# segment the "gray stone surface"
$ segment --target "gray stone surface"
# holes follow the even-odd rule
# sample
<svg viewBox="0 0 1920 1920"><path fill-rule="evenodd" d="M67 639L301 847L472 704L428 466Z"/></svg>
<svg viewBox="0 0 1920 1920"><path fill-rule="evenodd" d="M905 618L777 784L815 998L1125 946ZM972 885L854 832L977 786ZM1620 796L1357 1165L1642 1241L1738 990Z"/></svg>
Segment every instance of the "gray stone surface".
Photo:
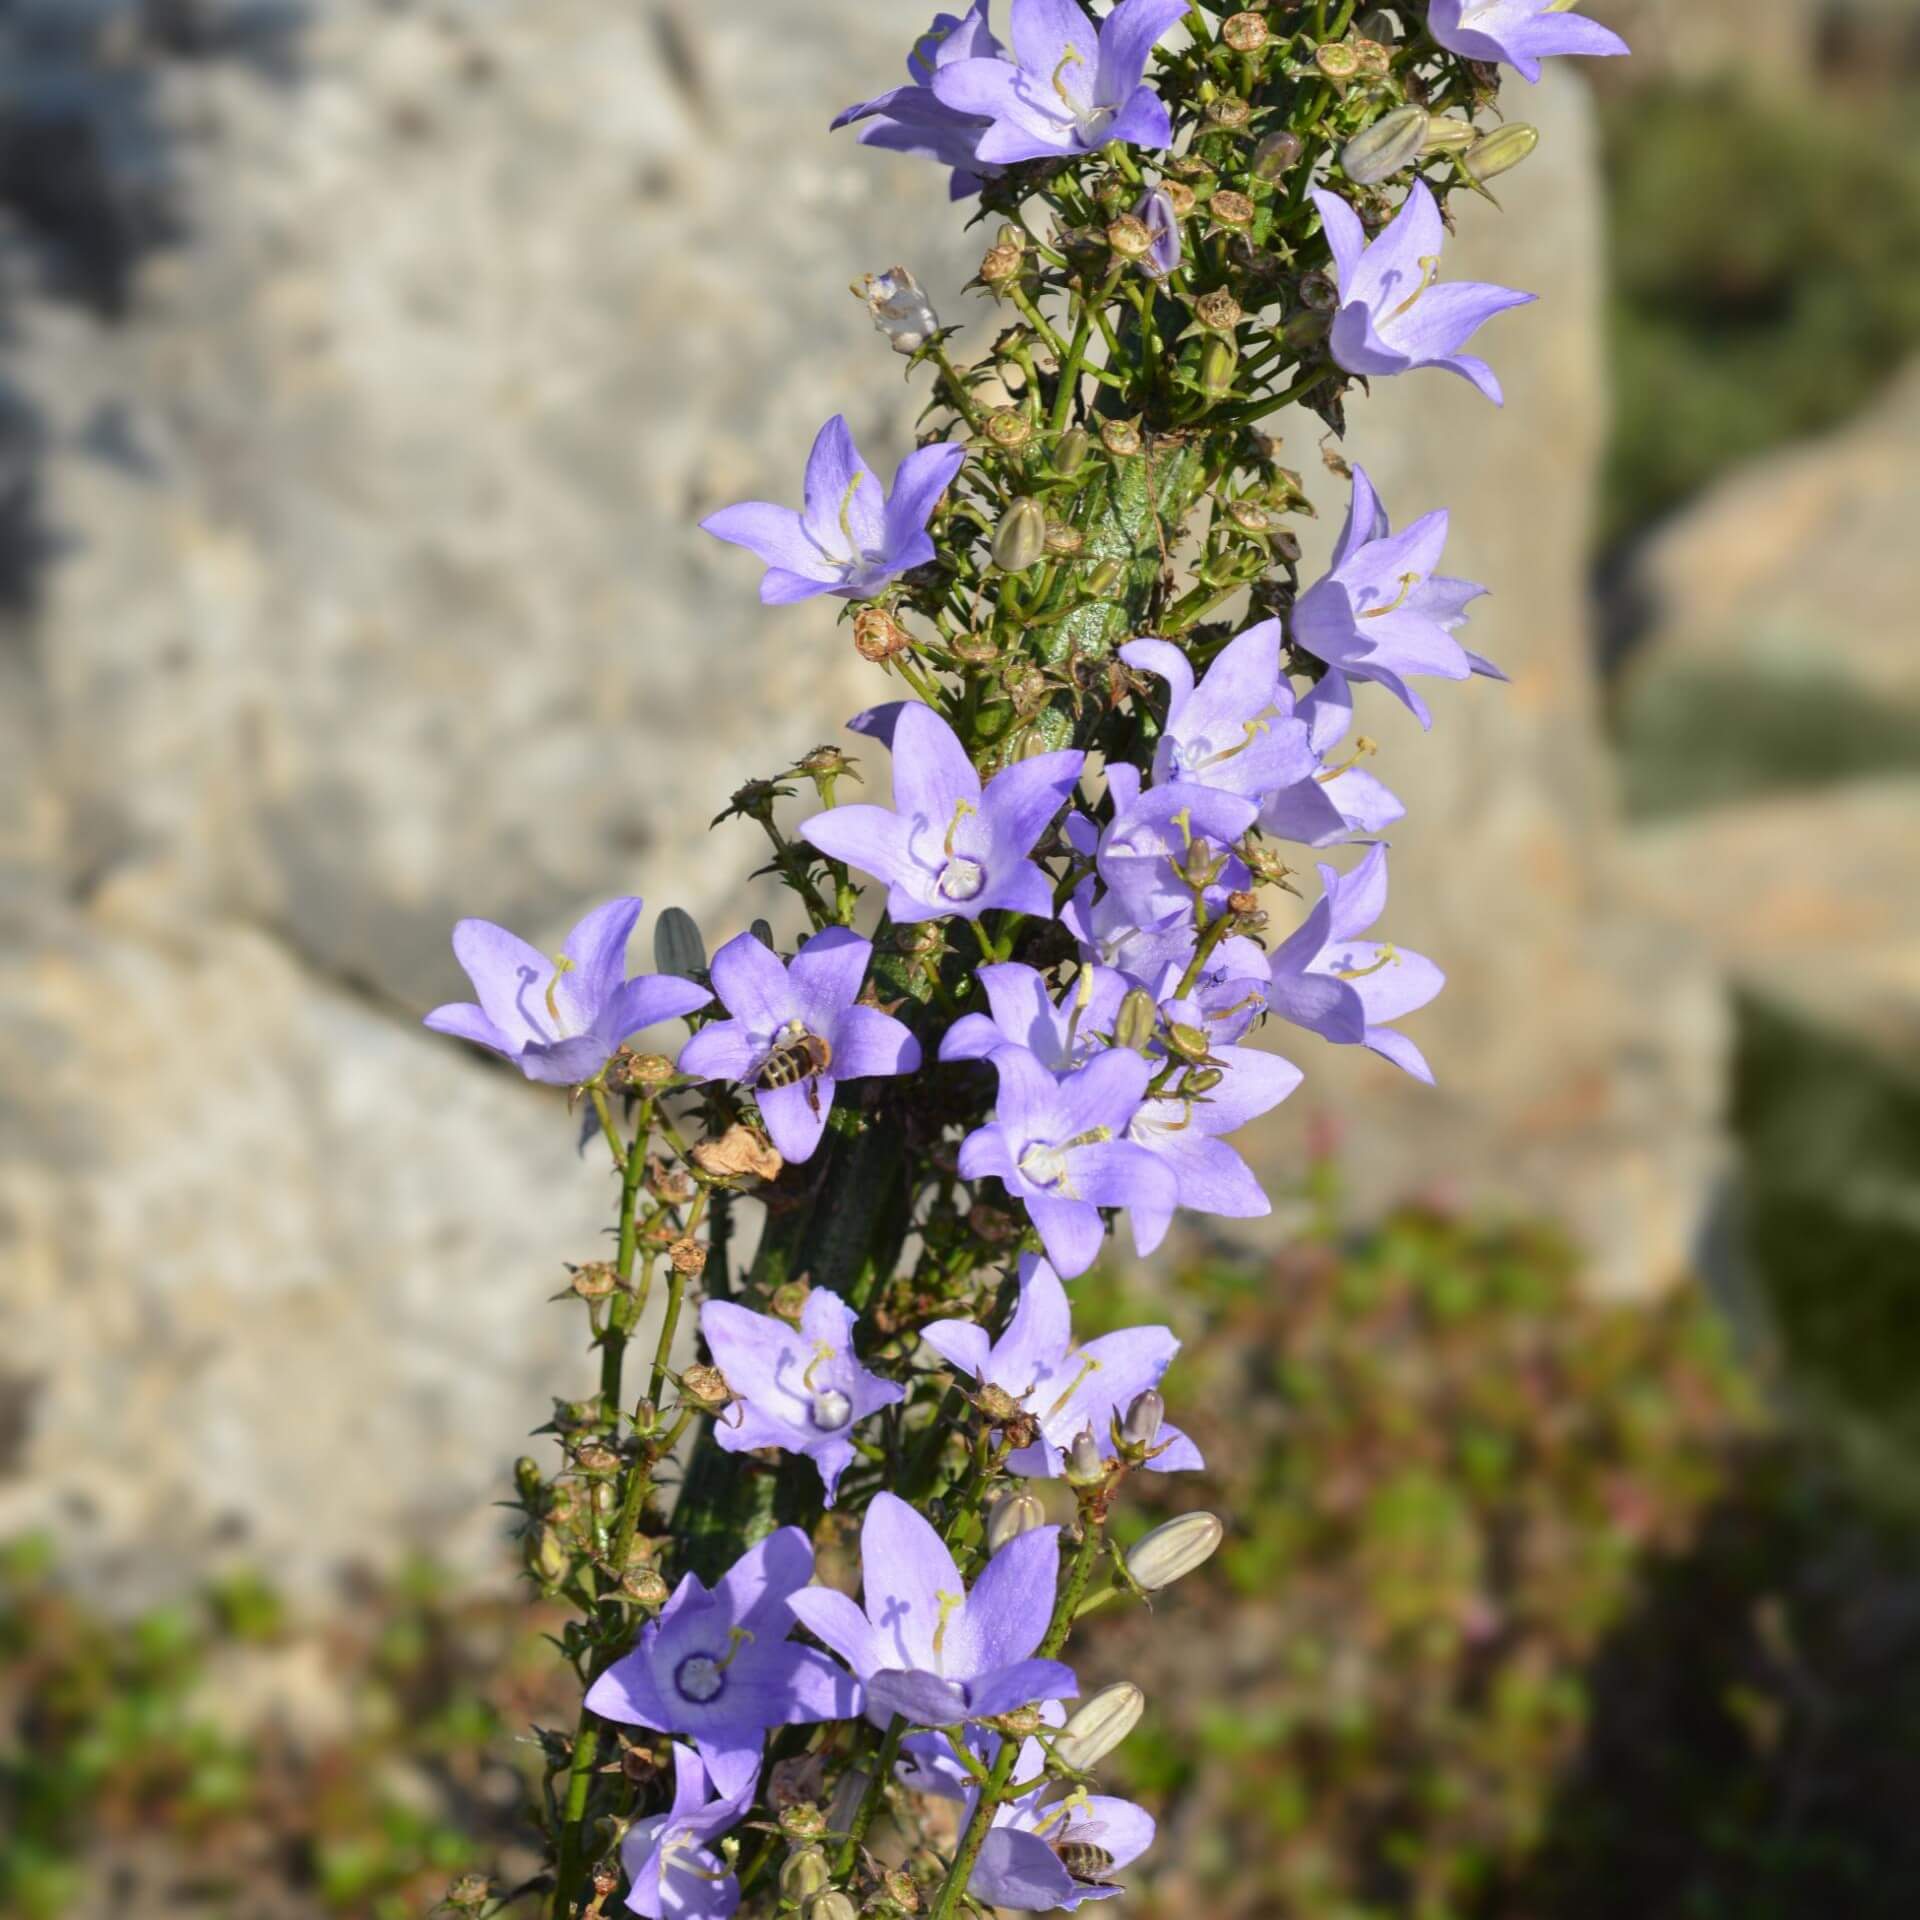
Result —
<svg viewBox="0 0 1920 1920"><path fill-rule="evenodd" d="M39 414L32 502L47 545L0 637L0 1313L0 1531L48 1523L103 1590L134 1596L176 1585L228 1550L312 1590L350 1559L430 1549L472 1569L490 1564L499 1474L546 1401L585 1380L572 1316L544 1304L565 1261L592 1255L608 1194L559 1106L412 1024L461 985L445 943L453 916L477 911L550 941L592 900L625 888L737 925L752 834L705 827L736 780L804 750L881 689L822 607L762 613L751 562L696 533L699 513L732 497L792 495L809 435L837 407L882 462L906 447L916 398L844 289L857 271L906 260L953 316L977 251L929 170L826 137L830 111L897 72L907 12L833 0L707 9L552 0L405 6L330 0L267 58L161 57L132 40L100 56L140 64L142 122L165 155L174 232L128 254L125 310L21 291L6 365ZM1363 1204L1436 1185L1569 1215L1613 1287L1652 1284L1683 1256L1706 1132L1688 989L1662 953L1637 954L1608 904L1609 796L1597 746L1579 581L1589 472L1602 428L1597 185L1583 95L1559 74L1525 103L1548 135L1540 155L1467 216L1457 265L1549 296L1491 338L1512 398L1503 416L1440 374L1355 404L1353 441L1402 515L1451 504L1457 565L1498 587L1477 636L1517 677L1443 698L1433 738L1376 714L1383 772L1409 799L1389 933L1448 965L1454 988L1416 1028L1443 1076L1439 1095L1403 1085L1385 1064L1300 1044L1312 1085L1268 1142L1282 1180L1312 1114L1342 1118ZM1310 468L1317 430L1286 428Z"/></svg>

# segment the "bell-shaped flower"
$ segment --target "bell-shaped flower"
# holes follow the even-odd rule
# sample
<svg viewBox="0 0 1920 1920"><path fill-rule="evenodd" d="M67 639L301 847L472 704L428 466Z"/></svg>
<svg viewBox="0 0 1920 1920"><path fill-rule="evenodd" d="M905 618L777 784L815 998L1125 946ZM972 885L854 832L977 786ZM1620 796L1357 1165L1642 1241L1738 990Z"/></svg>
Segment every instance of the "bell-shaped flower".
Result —
<svg viewBox="0 0 1920 1920"><path fill-rule="evenodd" d="M992 907L1052 918L1052 884L1028 856L1072 792L1086 759L1080 751L1053 751L1013 763L984 784L952 728L930 708L916 702L899 702L858 716L851 726L885 741L893 753L893 807L852 803L815 815L800 825L799 836L817 849L887 883L889 916L898 924L955 916L973 919Z"/></svg>
<svg viewBox="0 0 1920 1920"><path fill-rule="evenodd" d="M1228 1045L1212 1048L1210 1070L1222 1077L1199 1094L1172 1088L1143 1102L1129 1126L1127 1138L1153 1154L1176 1176L1178 1205L1190 1211L1237 1219L1265 1217L1272 1204L1244 1159L1222 1137L1280 1105L1304 1078L1293 1063L1268 1052ZM1170 1227L1173 1209L1142 1201L1133 1203L1130 1220L1143 1255L1158 1247Z"/></svg>
<svg viewBox="0 0 1920 1920"><path fill-rule="evenodd" d="M1560 55L1616 56L1629 54L1629 45L1611 29L1567 9L1567 0L1429 0L1426 27L1438 45L1470 61L1511 64L1530 84L1539 81L1542 58Z"/></svg>
<svg viewBox="0 0 1920 1920"><path fill-rule="evenodd" d="M727 1920L739 1907L741 1895L737 1878L708 1844L740 1823L754 1802L761 1758L756 1748L719 1757L711 1770L690 1747L673 1744L674 1794L669 1810L634 1821L621 1843L621 1859L629 1884L625 1905L648 1920Z"/></svg>
<svg viewBox="0 0 1920 1920"><path fill-rule="evenodd" d="M1331 667L1299 703L1295 712L1308 725L1310 741L1321 765L1311 777L1269 795L1261 808L1260 827L1267 835L1316 847L1328 846L1356 834L1376 834L1405 815L1405 807L1385 785L1359 763L1365 744L1345 762L1329 767L1324 762L1344 741L1353 717L1351 688L1345 673ZM1484 672L1490 665L1469 652L1468 661Z"/></svg>
<svg viewBox="0 0 1920 1920"><path fill-rule="evenodd" d="M1379 919L1388 895L1386 847L1376 844L1352 872L1343 876L1328 864L1318 867L1324 892L1304 922L1272 955L1268 1000L1270 1011L1337 1044L1362 1044L1431 1085L1433 1074L1418 1047L1388 1024L1428 1004L1444 986L1444 975L1432 961L1417 953L1359 938Z"/></svg>
<svg viewBox="0 0 1920 1920"><path fill-rule="evenodd" d="M741 503L721 509L700 522L705 532L754 552L768 566L759 591L764 604L788 604L828 593L857 601L875 598L897 575L934 559L935 549L926 527L939 501L965 461L964 447L944 442L915 450L900 463L890 494L858 452L844 417L837 415L819 431L807 461L802 512L767 502Z"/></svg>
<svg viewBox="0 0 1920 1920"><path fill-rule="evenodd" d="M937 72L963 59L999 59L1003 51L988 22L989 0L975 0L962 16L941 12L915 43L907 60L909 83L846 109L832 123L833 130L861 122L860 143L927 158L953 169L949 190L955 200L979 192L983 177L999 170L978 160L976 148L991 119L947 106L932 89Z"/></svg>
<svg viewBox="0 0 1920 1920"><path fill-rule="evenodd" d="M1191 912L1197 889L1213 911L1228 893L1251 885L1250 873L1233 848L1258 817L1258 803L1239 794L1183 780L1141 791L1139 769L1117 761L1106 768L1114 816L1099 836L1093 853L1100 878L1142 925L1155 924L1182 907ZM1075 833L1084 835L1084 824L1076 824Z"/></svg>
<svg viewBox="0 0 1920 1920"><path fill-rule="evenodd" d="M1156 789L1181 781L1211 787L1258 803L1274 791L1310 777L1319 768L1306 725L1295 713L1293 693L1279 671L1280 624L1272 619L1246 630L1222 649L1196 684L1190 659L1181 648L1156 638L1131 641L1118 651L1128 665L1159 676L1169 684L1166 726L1155 746L1152 777Z"/></svg>
<svg viewBox="0 0 1920 1920"><path fill-rule="evenodd" d="M1334 259L1340 297L1328 342L1335 362L1352 374L1388 376L1423 366L1441 366L1466 378L1497 405L1504 398L1498 380L1484 360L1460 350L1481 324L1500 312L1531 302L1538 296L1484 283L1437 281L1444 238L1440 212L1430 188L1416 180L1400 212L1370 244L1359 219L1344 199L1327 189L1312 192Z"/></svg>
<svg viewBox="0 0 1920 1920"><path fill-rule="evenodd" d="M1157 1158L1125 1139L1127 1128L1144 1097L1151 1071L1145 1057L1126 1049L1108 1050L1060 1081L1025 1048L1004 1045L991 1055L1000 1082L993 1121L966 1136L957 1159L963 1179L995 1177L1025 1206L1057 1273L1069 1280L1086 1271L1098 1254L1104 1234L1101 1207L1177 1205L1176 1180Z"/></svg>
<svg viewBox="0 0 1920 1920"><path fill-rule="evenodd" d="M1172 199L1161 187L1147 189L1135 206L1132 213L1147 229L1151 245L1139 263L1149 277L1156 280L1166 280L1181 266L1183 255L1181 223Z"/></svg>
<svg viewBox="0 0 1920 1920"><path fill-rule="evenodd" d="M1165 1326L1133 1328L1102 1335L1082 1345L1073 1339L1069 1303L1062 1283L1046 1260L1027 1254L1020 1263L1020 1299L1014 1315L997 1342L977 1322L943 1319L923 1328L922 1339L956 1369L981 1385L998 1387L1035 1418L1040 1431L1035 1443L1009 1454L1009 1470L1030 1477L1059 1477L1066 1452L1080 1434L1091 1433L1103 1459L1114 1457L1113 1426L1141 1393L1158 1386L1181 1343ZM1205 1465L1192 1441L1172 1426L1162 1424L1145 1465L1156 1471L1198 1470Z"/></svg>
<svg viewBox="0 0 1920 1920"><path fill-rule="evenodd" d="M1479 584L1438 574L1450 519L1445 509L1426 514L1395 535L1365 469L1353 468L1351 507L1332 557L1331 570L1302 593L1293 611L1291 633L1296 645L1351 679L1376 681L1404 703L1426 728L1432 720L1425 702L1407 683L1412 675L1462 680L1477 672L1503 678L1491 663L1465 649L1453 635L1465 620L1467 606L1486 591Z"/></svg>
<svg viewBox="0 0 1920 1920"><path fill-rule="evenodd" d="M1157 1831L1153 1817L1137 1804L1118 1797L1094 1794L1043 1778L1026 1792L999 1806L969 1878L969 1895L984 1906L1019 1911L1071 1910L1086 1901L1112 1898L1124 1890L1110 1879L1150 1847Z"/></svg>
<svg viewBox="0 0 1920 1920"><path fill-rule="evenodd" d="M687 980L667 975L626 976L626 950L644 903L637 897L612 900L587 915L569 934L558 956L550 958L502 927L476 918L458 922L452 945L479 1002L442 1005L424 1018L427 1028L473 1042L510 1060L531 1081L573 1087L593 1081L628 1037L650 1025L699 1010L712 996Z"/></svg>
<svg viewBox="0 0 1920 1920"><path fill-rule="evenodd" d="M1201 1029L1215 1047L1238 1041L1265 1011L1269 970L1267 953L1254 941L1244 935L1232 935L1217 943L1189 984L1185 979L1192 953L1165 967L1150 990L1164 1017Z"/></svg>
<svg viewBox="0 0 1920 1920"><path fill-rule="evenodd" d="M752 1087L772 1141L787 1162L804 1162L815 1152L841 1081L912 1073L921 1065L920 1044L904 1024L881 1010L857 1002L871 957L872 944L846 928L830 927L813 934L786 964L750 932L733 938L714 955L710 976L731 1018L703 1026L680 1051L679 1069L700 1079L731 1080Z"/></svg>
<svg viewBox="0 0 1920 1920"><path fill-rule="evenodd" d="M1013 58L970 58L947 64L933 74L933 92L950 109L990 120L975 149L977 159L992 166L1093 152L1112 142L1161 151L1172 143L1171 121L1165 105L1143 78L1152 47L1187 13L1186 0L1121 0L1096 28L1077 0L1013 0L1010 25Z"/></svg>
<svg viewBox="0 0 1920 1920"><path fill-rule="evenodd" d="M832 1659L788 1639L795 1617L790 1601L813 1577L813 1549L801 1529L787 1526L746 1551L712 1591L692 1572L685 1576L657 1617L644 1625L632 1650L607 1669L589 1688L585 1705L604 1719L689 1737L715 1775L729 1772L748 1749L757 1758L764 1735L772 1727L847 1718L861 1710L859 1689Z"/></svg>
<svg viewBox="0 0 1920 1920"><path fill-rule="evenodd" d="M852 1338L857 1317L840 1296L824 1288L814 1288L803 1305L799 1327L729 1302L709 1299L701 1308L701 1331L716 1364L736 1398L714 1420L714 1436L722 1450L739 1453L770 1446L812 1458L825 1488L825 1505L832 1507L841 1475L854 1457L851 1431L873 1413L904 1398L904 1388L864 1368L853 1351Z"/></svg>
<svg viewBox="0 0 1920 1920"><path fill-rule="evenodd" d="M1143 922L1122 895L1098 885L1091 877L1081 883L1059 917L1078 944L1083 960L1118 971L1132 985L1150 989L1172 968L1177 976L1189 963L1198 942L1192 900L1182 899ZM1069 840L1090 859L1099 840L1099 828L1082 816L1071 816L1066 829Z"/></svg>
<svg viewBox="0 0 1920 1920"><path fill-rule="evenodd" d="M988 1560L969 1593L945 1542L923 1516L893 1493L876 1493L864 1519L861 1539L862 1605L833 1589L815 1586L793 1596L800 1620L857 1674L869 1719L884 1727L896 1712L916 1726L950 1726L998 1715L1035 1702L1074 1697L1079 1686L1070 1668L1036 1654L1051 1622L1059 1570L1059 1528L1049 1525L1018 1536Z"/></svg>
<svg viewBox="0 0 1920 1920"><path fill-rule="evenodd" d="M990 1014L968 1013L955 1022L942 1039L939 1057L944 1061L988 1058L1000 1046L1013 1045L1029 1050L1055 1074L1071 1073L1102 1050L1130 984L1112 968L1084 965L1055 1003L1041 973L1018 962L980 966L977 976L987 993Z"/></svg>

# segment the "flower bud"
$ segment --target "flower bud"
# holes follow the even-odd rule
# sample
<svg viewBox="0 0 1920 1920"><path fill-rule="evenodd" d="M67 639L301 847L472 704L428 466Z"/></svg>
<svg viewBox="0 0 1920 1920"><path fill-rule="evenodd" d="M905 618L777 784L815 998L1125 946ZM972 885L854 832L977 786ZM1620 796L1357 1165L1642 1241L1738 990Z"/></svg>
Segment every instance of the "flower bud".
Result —
<svg viewBox="0 0 1920 1920"><path fill-rule="evenodd" d="M1131 1578L1147 1592L1158 1592L1203 1565L1217 1550L1225 1533L1221 1520L1212 1513L1201 1511L1187 1513L1150 1531L1127 1553L1125 1563Z"/></svg>
<svg viewBox="0 0 1920 1920"><path fill-rule="evenodd" d="M1242 228L1251 224L1256 212L1254 204L1248 197L1230 189L1217 190L1209 203L1209 210L1214 220L1221 225L1232 228Z"/></svg>
<svg viewBox="0 0 1920 1920"><path fill-rule="evenodd" d="M1199 383L1203 392L1214 400L1231 393L1238 364L1238 349L1233 339L1217 334L1207 339L1202 351L1199 370Z"/></svg>
<svg viewBox="0 0 1920 1920"><path fill-rule="evenodd" d="M802 1904L826 1889L831 1883L830 1867L824 1851L816 1846L808 1846L788 1855L779 1872L779 1889L785 1899Z"/></svg>
<svg viewBox="0 0 1920 1920"><path fill-rule="evenodd" d="M1065 475L1077 473L1084 462L1091 447L1091 436L1082 428L1075 427L1062 434L1056 446L1052 463L1056 472Z"/></svg>
<svg viewBox="0 0 1920 1920"><path fill-rule="evenodd" d="M1424 107L1406 106L1383 116L1350 139L1341 150L1340 163L1351 181L1364 185L1376 184L1412 165L1421 156L1432 123Z"/></svg>
<svg viewBox="0 0 1920 1920"><path fill-rule="evenodd" d="M749 931L753 938L769 950L773 950L775 944L773 932L770 924L765 918L757 917L750 924Z"/></svg>
<svg viewBox="0 0 1920 1920"><path fill-rule="evenodd" d="M1023 1488L1004 1494L991 1510L987 1527L987 1541L991 1552L997 1552L1011 1540L1023 1534L1034 1530L1045 1523L1044 1509L1036 1496Z"/></svg>
<svg viewBox="0 0 1920 1920"><path fill-rule="evenodd" d="M1126 994L1118 1011L1113 1036L1115 1046L1143 1053L1154 1037L1158 1024L1158 1008L1151 994L1142 988L1135 987Z"/></svg>
<svg viewBox="0 0 1920 1920"><path fill-rule="evenodd" d="M1097 599L1106 597L1120 581L1122 569L1118 560L1108 559L1099 563L1087 576L1084 584L1085 592L1089 597Z"/></svg>
<svg viewBox="0 0 1920 1920"><path fill-rule="evenodd" d="M542 1527L529 1538L526 1562L529 1571L544 1586L557 1586L565 1577L569 1569L570 1559L565 1546L557 1532L549 1527Z"/></svg>
<svg viewBox="0 0 1920 1920"><path fill-rule="evenodd" d="M1247 53L1258 51L1268 43L1269 33L1267 22L1261 14L1254 12L1241 12L1229 16L1221 25L1220 36L1229 47L1238 52Z"/></svg>
<svg viewBox="0 0 1920 1920"><path fill-rule="evenodd" d="M1065 1463L1067 1480L1074 1485L1092 1483L1106 1479L1107 1468L1099 1447L1090 1430L1083 1429L1070 1445Z"/></svg>
<svg viewBox="0 0 1920 1920"><path fill-rule="evenodd" d="M1143 272L1153 279L1165 279L1180 266L1183 254L1178 212L1166 187L1157 187L1144 194L1134 209L1134 216L1147 232L1150 244L1140 263Z"/></svg>
<svg viewBox="0 0 1920 1920"><path fill-rule="evenodd" d="M1460 152L1475 144L1481 136L1478 128L1469 120L1449 115L1430 115L1423 151L1429 154L1441 152Z"/></svg>
<svg viewBox="0 0 1920 1920"><path fill-rule="evenodd" d="M1181 1081L1181 1093L1196 1097L1212 1091L1222 1083L1225 1077L1224 1072L1216 1068L1206 1068L1187 1073Z"/></svg>
<svg viewBox="0 0 1920 1920"><path fill-rule="evenodd" d="M827 1830L842 1834L849 1830L870 1783L870 1775L862 1769L850 1768L839 1777L822 1826Z"/></svg>
<svg viewBox="0 0 1920 1920"><path fill-rule="evenodd" d="M1131 1682L1116 1682L1096 1692L1076 1709L1052 1744L1053 1758L1076 1772L1087 1772L1118 1747L1139 1722L1146 1704L1143 1691Z"/></svg>
<svg viewBox="0 0 1920 1920"><path fill-rule="evenodd" d="M1279 180L1297 164L1303 151L1303 143L1300 136L1290 131L1282 130L1265 135L1254 147L1251 158L1251 171L1255 178L1270 182Z"/></svg>
<svg viewBox="0 0 1920 1920"><path fill-rule="evenodd" d="M1354 24L1354 32L1358 38L1391 47L1396 37L1395 23L1391 15L1379 8L1373 8L1363 13Z"/></svg>
<svg viewBox="0 0 1920 1920"><path fill-rule="evenodd" d="M811 1289L805 1280L796 1280L783 1283L775 1289L769 1301L769 1310L773 1316L798 1327Z"/></svg>
<svg viewBox="0 0 1920 1920"><path fill-rule="evenodd" d="M656 970L660 973L688 979L707 968L707 955L698 925L688 913L676 907L669 907L660 914L656 922L653 945Z"/></svg>
<svg viewBox="0 0 1920 1920"><path fill-rule="evenodd" d="M1128 1407L1121 1428L1121 1437L1128 1446L1144 1449L1154 1446L1164 1421L1165 1401L1157 1390L1149 1388L1138 1395Z"/></svg>
<svg viewBox="0 0 1920 1920"><path fill-rule="evenodd" d="M544 1491L544 1485L538 1463L531 1457L523 1456L516 1461L514 1468L515 1485L523 1504L530 1508L537 1502Z"/></svg>
<svg viewBox="0 0 1920 1920"><path fill-rule="evenodd" d="M858 1920L858 1910L850 1896L838 1889L828 1889L812 1896L802 1908L803 1920Z"/></svg>
<svg viewBox="0 0 1920 1920"><path fill-rule="evenodd" d="M1485 181L1517 166L1535 150L1541 138L1538 129L1525 123L1515 122L1501 127L1477 141L1464 152L1462 159L1467 170L1476 180Z"/></svg>
<svg viewBox="0 0 1920 1920"><path fill-rule="evenodd" d="M1043 557L1046 543L1046 516L1038 500L1023 495L1012 503L996 528L991 545L991 557L995 565L1010 573L1021 572L1034 565Z"/></svg>
<svg viewBox="0 0 1920 1920"><path fill-rule="evenodd" d="M876 329L884 334L895 352L909 356L923 348L939 330L939 319L924 291L905 267L896 266L878 275L868 275L853 287L856 295L864 300Z"/></svg>
<svg viewBox="0 0 1920 1920"><path fill-rule="evenodd" d="M862 658L877 664L894 658L910 646L910 637L905 628L887 611L879 607L869 606L861 609L853 623L853 640L855 649Z"/></svg>

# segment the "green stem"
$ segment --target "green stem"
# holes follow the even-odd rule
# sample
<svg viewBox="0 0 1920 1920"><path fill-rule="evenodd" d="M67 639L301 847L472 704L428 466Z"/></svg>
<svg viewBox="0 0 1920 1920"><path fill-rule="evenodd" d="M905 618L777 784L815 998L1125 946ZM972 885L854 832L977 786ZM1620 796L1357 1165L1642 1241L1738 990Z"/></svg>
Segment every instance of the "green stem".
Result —
<svg viewBox="0 0 1920 1920"><path fill-rule="evenodd" d="M835 1880L843 1879L851 1870L856 1855L884 1799L887 1785L891 1778L907 1723L901 1716L895 1715L886 1730L866 1789L836 1858L833 1869Z"/></svg>

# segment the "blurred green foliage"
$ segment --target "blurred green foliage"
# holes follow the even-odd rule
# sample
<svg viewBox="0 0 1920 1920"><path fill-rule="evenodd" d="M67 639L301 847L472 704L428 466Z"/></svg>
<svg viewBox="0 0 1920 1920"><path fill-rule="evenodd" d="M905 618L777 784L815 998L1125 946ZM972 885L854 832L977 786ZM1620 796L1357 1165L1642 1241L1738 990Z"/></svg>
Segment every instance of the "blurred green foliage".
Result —
<svg viewBox="0 0 1920 1920"><path fill-rule="evenodd" d="M1606 480L1600 545L1608 552L1739 462L1844 421L1920 343L1920 143L1914 142L1912 96L1757 100L1728 84L1708 89L1668 86L1614 93L1604 102L1603 125L1610 178L1615 432Z"/></svg>

